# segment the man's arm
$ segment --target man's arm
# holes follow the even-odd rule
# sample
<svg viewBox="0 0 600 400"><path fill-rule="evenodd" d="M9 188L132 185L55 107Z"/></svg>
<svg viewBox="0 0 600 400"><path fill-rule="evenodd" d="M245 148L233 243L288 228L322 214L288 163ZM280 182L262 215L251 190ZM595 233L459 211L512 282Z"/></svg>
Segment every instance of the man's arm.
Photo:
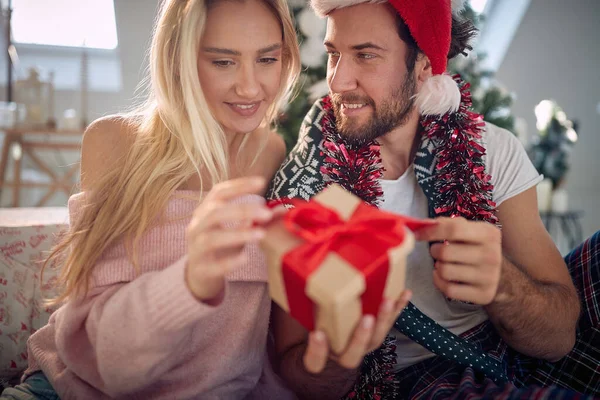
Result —
<svg viewBox="0 0 600 400"><path fill-rule="evenodd" d="M502 245L504 256L500 282L495 300L485 308L490 318L505 341L515 349L528 355L553 361L560 359L570 352L575 343L576 327L580 312L580 302L565 263L539 217L535 187L502 203L497 211L502 227Z"/></svg>
<svg viewBox="0 0 600 400"><path fill-rule="evenodd" d="M504 202L499 208L498 217L503 227L502 231L487 222L468 221L463 218L439 218L436 226L416 232L417 239L438 242L431 246L431 254L436 261L433 276L434 284L449 298L471 302L485 306L491 320L503 338L510 346L527 355L553 361L563 357L573 348L580 309L577 294L565 264L543 225L538 214L535 187Z"/></svg>

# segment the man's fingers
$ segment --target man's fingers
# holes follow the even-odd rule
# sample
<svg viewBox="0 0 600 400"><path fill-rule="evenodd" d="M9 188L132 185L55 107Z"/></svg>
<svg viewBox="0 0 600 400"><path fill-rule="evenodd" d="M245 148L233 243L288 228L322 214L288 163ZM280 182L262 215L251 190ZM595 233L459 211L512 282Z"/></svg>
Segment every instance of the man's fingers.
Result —
<svg viewBox="0 0 600 400"><path fill-rule="evenodd" d="M266 180L262 177L244 177L223 182L215 186L209 193L206 198L207 199L222 201L227 202L243 195L252 194L261 194L264 190L266 186Z"/></svg>
<svg viewBox="0 0 600 400"><path fill-rule="evenodd" d="M441 278L437 270L434 270L433 275L433 281L435 286L447 297L451 299L464 301L474 303L474 304L485 305L490 304L493 300L496 294L492 287L488 289L483 289L479 287L464 283L447 281Z"/></svg>
<svg viewBox="0 0 600 400"><path fill-rule="evenodd" d="M365 315L362 319L344 353L339 356L338 364L343 367L349 369L357 368L361 363L365 354L366 354L374 331L375 317L371 315Z"/></svg>
<svg viewBox="0 0 600 400"><path fill-rule="evenodd" d="M314 374L320 373L324 369L328 359L329 350L326 337L324 333L320 331L316 331L309 334L308 343L303 359L304 365L307 371Z"/></svg>
<svg viewBox="0 0 600 400"><path fill-rule="evenodd" d="M465 283L479 286L484 283L481 274L481 270L476 266L442 262L439 261L435 263L435 273L441 278L446 281L451 282Z"/></svg>
<svg viewBox="0 0 600 400"><path fill-rule="evenodd" d="M468 221L462 217L458 218L450 218L442 217L435 220L439 223L433 226L417 230L415 236L417 240L433 242L440 242L446 240L453 242L473 243L498 242L501 240L500 230L493 225L486 222L476 221Z"/></svg>
<svg viewBox="0 0 600 400"><path fill-rule="evenodd" d="M430 248L430 253L435 260L446 263L451 263L467 265L495 265L501 261L502 254L500 246L496 248L489 246L485 246L452 242L452 243L447 242L445 243L435 243Z"/></svg>

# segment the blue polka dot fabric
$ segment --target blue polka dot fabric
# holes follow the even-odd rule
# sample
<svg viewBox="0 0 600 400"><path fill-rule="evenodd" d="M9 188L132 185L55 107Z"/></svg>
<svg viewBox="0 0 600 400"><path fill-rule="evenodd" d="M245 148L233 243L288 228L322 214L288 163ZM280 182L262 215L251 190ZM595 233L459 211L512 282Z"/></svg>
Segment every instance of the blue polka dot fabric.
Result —
<svg viewBox="0 0 600 400"><path fill-rule="evenodd" d="M409 303L397 320L394 326L397 330L435 354L457 362L464 366L468 366L483 373L488 377L498 383L509 381L501 363L468 341L452 333L421 312L418 308L411 303Z"/></svg>

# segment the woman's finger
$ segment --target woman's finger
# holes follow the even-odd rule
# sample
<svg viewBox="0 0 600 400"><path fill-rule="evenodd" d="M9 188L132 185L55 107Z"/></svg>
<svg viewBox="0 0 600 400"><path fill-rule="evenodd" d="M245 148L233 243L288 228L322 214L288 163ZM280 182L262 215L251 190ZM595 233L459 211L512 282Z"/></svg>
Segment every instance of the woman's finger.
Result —
<svg viewBox="0 0 600 400"><path fill-rule="evenodd" d="M211 253L216 254L241 248L247 244L256 242L263 238L265 234L264 230L260 228L251 228L244 230L215 230L197 237L193 244L203 249L205 253Z"/></svg>
<svg viewBox="0 0 600 400"><path fill-rule="evenodd" d="M305 368L308 372L315 374L319 373L324 369L328 359L329 350L327 340L325 334L320 331L310 332L306 350L304 354L303 360Z"/></svg>
<svg viewBox="0 0 600 400"><path fill-rule="evenodd" d="M255 176L253 177L246 177L235 179L220 183L213 188L206 197L206 200L215 200L225 202L227 202L244 195L253 194L261 194L266 187L266 180L262 177Z"/></svg>
<svg viewBox="0 0 600 400"><path fill-rule="evenodd" d="M375 322L375 317L371 315L365 315L362 319L355 331L351 340L347 348L339 357L338 364L344 368L353 369L358 367L361 363L367 351L373 335Z"/></svg>
<svg viewBox="0 0 600 400"><path fill-rule="evenodd" d="M400 298L396 301L388 299L383 302L375 325L375 329L369 345L369 351L372 351L378 348L383 342L394 324L400 313L408 303L412 295L412 291L406 290L401 294Z"/></svg>
<svg viewBox="0 0 600 400"><path fill-rule="evenodd" d="M241 227L246 228L251 226L255 223L263 224L269 221L273 218L273 211L262 204L257 203L233 204L212 203L206 206L206 208L198 213L195 217L196 222L192 231L193 232L217 228L230 227ZM204 207L201 204L199 208Z"/></svg>

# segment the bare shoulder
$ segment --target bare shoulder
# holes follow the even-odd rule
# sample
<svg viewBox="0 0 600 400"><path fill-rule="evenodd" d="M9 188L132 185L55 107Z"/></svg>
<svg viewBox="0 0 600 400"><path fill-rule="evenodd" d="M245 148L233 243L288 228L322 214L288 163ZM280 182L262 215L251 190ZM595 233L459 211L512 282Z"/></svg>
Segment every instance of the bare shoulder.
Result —
<svg viewBox="0 0 600 400"><path fill-rule="evenodd" d="M286 155L286 147L283 138L275 131L266 131L261 134L267 135L266 143L259 148L260 153L259 153L255 163L250 170L250 174L264 176L267 180L271 180L281 165ZM264 137L256 140L257 143L264 139ZM250 151L254 157L255 151Z"/></svg>
<svg viewBox="0 0 600 400"><path fill-rule="evenodd" d="M131 146L134 134L134 127L133 119L126 117L114 115L98 119L90 124L84 133L81 154L81 186L82 190L89 188L100 179L108 172L117 168L121 165Z"/></svg>
<svg viewBox="0 0 600 400"><path fill-rule="evenodd" d="M281 165L285 158L287 153L286 148L285 142L282 136L278 132L274 131L269 131L269 138L267 144L267 148L268 154L271 154L271 165L272 173L275 174Z"/></svg>
<svg viewBox="0 0 600 400"><path fill-rule="evenodd" d="M275 131L270 131L268 134L268 138L267 143L263 151L264 163L264 175L267 180L271 180L277 172L286 156L286 146L284 141L280 134Z"/></svg>

